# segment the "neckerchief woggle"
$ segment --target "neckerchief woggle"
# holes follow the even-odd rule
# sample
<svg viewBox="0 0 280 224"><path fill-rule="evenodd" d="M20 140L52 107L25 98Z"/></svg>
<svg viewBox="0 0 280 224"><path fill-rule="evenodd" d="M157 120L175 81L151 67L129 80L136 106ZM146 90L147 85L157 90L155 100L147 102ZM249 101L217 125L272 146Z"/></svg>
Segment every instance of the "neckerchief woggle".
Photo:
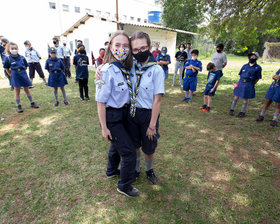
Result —
<svg viewBox="0 0 280 224"><path fill-rule="evenodd" d="M149 68L157 64L155 59L151 53L150 52L150 57L147 63L140 69L137 64L136 62L135 65L135 69L137 77L137 82L136 80L134 91L133 90L132 84L130 80L129 74L129 70L125 69L122 63L120 62L114 62L111 64L113 64L119 68L122 72L124 76L126 79L129 90L130 98L131 99L130 112L131 117L135 117L136 112L136 108L137 98L139 91L139 87L142 76Z"/></svg>

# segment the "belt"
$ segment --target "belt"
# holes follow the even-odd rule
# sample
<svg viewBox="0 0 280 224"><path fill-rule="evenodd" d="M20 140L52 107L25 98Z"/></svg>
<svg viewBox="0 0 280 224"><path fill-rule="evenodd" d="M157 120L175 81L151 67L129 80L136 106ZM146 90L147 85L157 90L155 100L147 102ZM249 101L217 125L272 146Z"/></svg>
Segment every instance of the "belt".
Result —
<svg viewBox="0 0 280 224"><path fill-rule="evenodd" d="M52 72L56 73L61 72L61 70L55 70Z"/></svg>
<svg viewBox="0 0 280 224"><path fill-rule="evenodd" d="M11 70L20 71L24 70L26 69L22 69L18 68L19 69L13 69Z"/></svg>
<svg viewBox="0 0 280 224"><path fill-rule="evenodd" d="M106 110L123 110L128 108L129 106L130 108L130 104L125 104L123 107L119 108L107 107Z"/></svg>
<svg viewBox="0 0 280 224"><path fill-rule="evenodd" d="M245 83L248 82L252 82L254 80L249 80L244 79L241 81Z"/></svg>
<svg viewBox="0 0 280 224"><path fill-rule="evenodd" d="M40 62L29 62L29 64L38 64Z"/></svg>

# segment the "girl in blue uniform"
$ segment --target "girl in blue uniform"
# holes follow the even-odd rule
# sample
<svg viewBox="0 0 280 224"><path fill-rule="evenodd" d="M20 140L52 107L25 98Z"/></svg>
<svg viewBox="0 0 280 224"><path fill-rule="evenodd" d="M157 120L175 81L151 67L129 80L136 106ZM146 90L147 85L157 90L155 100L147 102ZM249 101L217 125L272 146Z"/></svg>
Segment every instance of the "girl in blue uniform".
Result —
<svg viewBox="0 0 280 224"><path fill-rule="evenodd" d="M249 62L250 63L243 65L239 73L240 77L240 79L238 82L238 87L234 89L234 94L235 96L229 113L232 117L234 114L234 110L236 105L239 98L243 98L243 105L241 111L237 116L241 118L245 116L245 112L248 105L249 98L250 99L256 98L255 97L255 85L262 77L262 68L256 63L259 56L258 52L255 52L248 54Z"/></svg>
<svg viewBox="0 0 280 224"><path fill-rule="evenodd" d="M31 104L32 109L33 108L39 108L39 107L33 100L28 87L32 86L31 82L28 77L26 71L28 64L25 58L22 56L18 54L18 48L17 44L10 42L8 48L8 52L6 52L10 55L6 57L4 63L4 67L7 73L10 77L11 84L14 88L14 93L15 99L17 106L17 112L19 113L23 112L23 110L20 103L20 90L22 86Z"/></svg>
<svg viewBox="0 0 280 224"><path fill-rule="evenodd" d="M57 93L58 89L60 86L63 96L65 106L69 104L66 98L66 94L64 86L68 84L68 83L64 74L64 68L63 61L56 56L57 52L55 48L53 47L51 47L49 52L50 52L51 57L47 59L45 66L45 69L48 70L49 74L48 82L48 86L53 87L54 89L55 102L54 106L58 106L59 104Z"/></svg>
<svg viewBox="0 0 280 224"><path fill-rule="evenodd" d="M273 119L270 124L274 128L277 124L280 113L280 68L272 78L274 80L270 86L265 96L266 100L265 104L264 104L261 112L259 116L256 120L258 122L262 122L264 119L264 117L269 107L273 101L276 103L276 110L274 114Z"/></svg>
<svg viewBox="0 0 280 224"><path fill-rule="evenodd" d="M140 193L138 189L131 186L135 179L136 149L131 140L125 127L125 124L127 119L128 105L130 101L127 79L129 80L129 71L133 63L130 44L128 35L123 31L117 31L112 37L106 50L104 61L104 66L101 71L102 73L102 78L96 80L96 97L99 119L101 125L103 137L112 143L108 154L108 164L106 174L108 178L118 175L120 175L117 191L127 196L134 197L139 196ZM121 158L121 165L120 170L117 169Z"/></svg>
<svg viewBox="0 0 280 224"><path fill-rule="evenodd" d="M136 166L136 176L139 176L140 172L140 146L145 155L146 171L146 176L153 184L157 184L157 178L152 166L153 164L154 155L159 137L158 129L159 127L159 116L161 100L162 96L165 92L164 85L165 73L161 67L157 63L150 51L152 47L150 38L148 34L140 31L133 33L131 39L132 53L136 61L132 70L132 74L130 78L132 84L128 84L130 92L131 102L127 126L128 132L136 148L137 157Z"/></svg>

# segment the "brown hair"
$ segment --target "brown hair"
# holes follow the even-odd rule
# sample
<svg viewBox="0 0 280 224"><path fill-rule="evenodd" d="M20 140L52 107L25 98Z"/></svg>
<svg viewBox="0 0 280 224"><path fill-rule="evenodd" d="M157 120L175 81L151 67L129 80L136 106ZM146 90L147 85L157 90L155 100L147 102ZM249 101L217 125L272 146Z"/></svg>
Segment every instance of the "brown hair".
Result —
<svg viewBox="0 0 280 224"><path fill-rule="evenodd" d="M216 67L214 63L211 62L207 64L207 70L209 71L215 68Z"/></svg>
<svg viewBox="0 0 280 224"><path fill-rule="evenodd" d="M137 31L134 33L133 34L130 39L132 41L136 39L146 39L147 41L148 47L152 46L151 45L151 41L149 35L146 33L141 31Z"/></svg>
<svg viewBox="0 0 280 224"><path fill-rule="evenodd" d="M126 37L128 39L129 43L129 52L127 58L123 61L121 62L125 68L130 69L132 68L133 63L133 59L131 51L131 46L128 34L124 31L121 30L116 32L111 36L108 47L107 47L103 61L103 64L110 63L117 61L117 60L112 53L110 48L111 48L114 38L120 35L122 35Z"/></svg>

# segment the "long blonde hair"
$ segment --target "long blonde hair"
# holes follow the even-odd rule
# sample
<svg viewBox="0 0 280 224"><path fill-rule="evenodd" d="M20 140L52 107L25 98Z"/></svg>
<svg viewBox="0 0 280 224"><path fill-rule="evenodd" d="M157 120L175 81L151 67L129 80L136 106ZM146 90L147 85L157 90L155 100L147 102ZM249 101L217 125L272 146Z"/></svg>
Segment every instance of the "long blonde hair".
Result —
<svg viewBox="0 0 280 224"><path fill-rule="evenodd" d="M115 32L112 36L110 40L107 48L105 54L103 62L105 65L105 63L109 63L116 62L117 60L112 53L110 48L111 48L114 38L120 35L122 35L126 37L128 39L129 43L129 52L127 57L122 63L126 69L131 69L133 64L133 59L131 51L131 46L130 39L128 35L125 31L120 30L120 31Z"/></svg>

